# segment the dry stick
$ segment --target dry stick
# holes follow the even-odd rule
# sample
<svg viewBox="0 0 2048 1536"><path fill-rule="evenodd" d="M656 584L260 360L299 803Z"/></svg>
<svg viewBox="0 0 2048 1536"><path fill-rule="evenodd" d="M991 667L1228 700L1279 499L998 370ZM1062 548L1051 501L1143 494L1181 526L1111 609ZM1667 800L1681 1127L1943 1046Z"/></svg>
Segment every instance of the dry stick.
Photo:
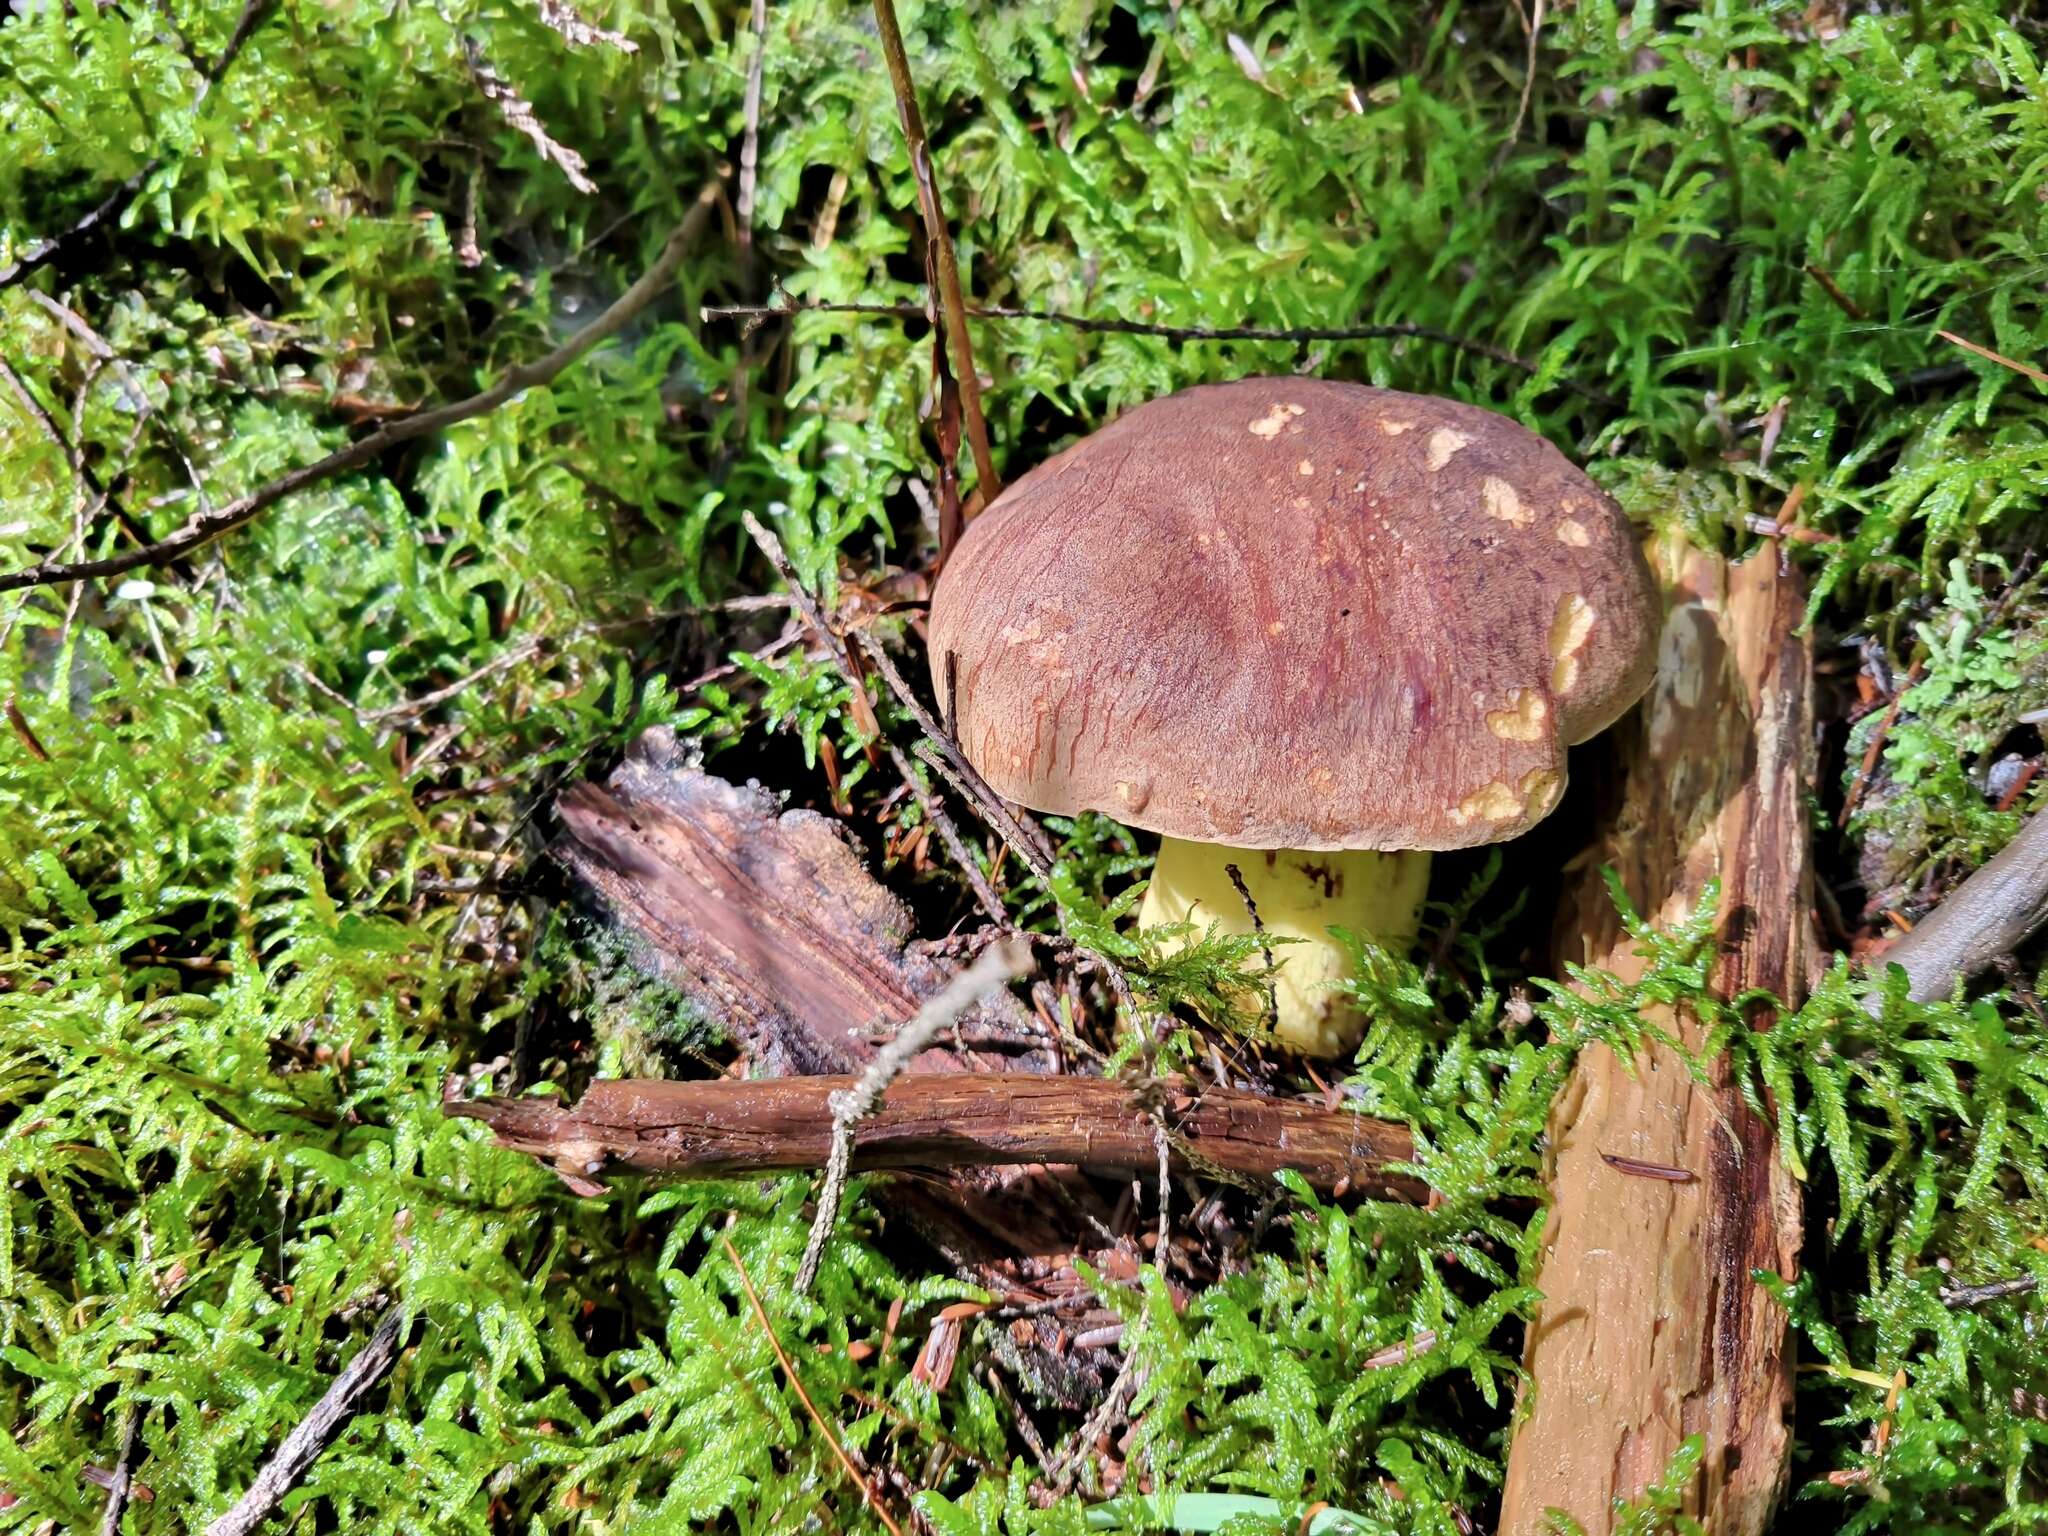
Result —
<svg viewBox="0 0 2048 1536"><path fill-rule="evenodd" d="M2048 385L2048 373L2034 367L2011 358L1947 330L1936 330L1936 335L1958 347L2024 376L2038 384Z"/></svg>
<svg viewBox="0 0 2048 1536"><path fill-rule="evenodd" d="M829 655L851 688L864 700L863 683L842 634L828 623L814 595L805 586L776 535L747 510L741 520L754 541L782 577L797 608L810 626L822 636ZM951 824L919 782L900 750L890 743L890 756L939 829L956 861L960 863L985 910L996 922L1008 924L1000 902ZM892 663L864 634L856 632L863 649L884 669L883 675L900 700L906 690ZM1005 840L1043 855L1043 866L1033 865L1034 873L1049 874L1051 852L1031 843L1012 820L1015 837L996 827ZM964 783L942 766L940 770L969 803L978 803L975 795L964 788ZM930 731L934 725L920 703L915 708L921 726ZM1032 864L1029 852L1024 854L1027 864Z"/></svg>
<svg viewBox="0 0 2048 1536"><path fill-rule="evenodd" d="M1880 958L1879 965L1899 964L1909 976L1908 996L1919 1002L1948 998L1958 983L1979 973L2020 944L2048 919L2048 815L2036 814L2000 853L1973 873Z"/></svg>
<svg viewBox="0 0 2048 1536"><path fill-rule="evenodd" d="M854 636L898 702L910 713L928 740L920 745L919 755L929 762L941 758L944 774L1041 880L1050 876L1054 859L1054 851L1037 824L1011 811L964 756L953 737L911 689L885 648L871 635L861 631Z"/></svg>
<svg viewBox="0 0 2048 1536"><path fill-rule="evenodd" d="M1480 201L1505 164L1519 139L1531 104L1539 54L1541 29L1545 18L1545 0L1535 0L1532 16L1527 20L1529 36L1524 80L1515 116L1509 133L1497 152L1487 172L1474 193L1473 203Z"/></svg>
<svg viewBox="0 0 2048 1536"><path fill-rule="evenodd" d="M401 418L314 463L289 472L254 491L212 511L195 515L181 528L151 545L110 557L66 563L50 561L0 576L0 591L71 582L169 562L249 522L276 503L298 491L372 461L401 444L491 412L525 390L543 386L621 329L664 292L719 199L718 183L707 186L668 237L658 258L603 314L556 349L535 360L511 368L493 386L469 398Z"/></svg>
<svg viewBox="0 0 2048 1536"><path fill-rule="evenodd" d="M1094 1443L1106 1434L1113 1420L1124 1411L1125 1404L1136 1385L1137 1353L1127 1347L1123 1364L1101 1404L1075 1434L1052 1477L1053 1491L1061 1496L1070 1491L1075 1477Z"/></svg>
<svg viewBox="0 0 2048 1536"><path fill-rule="evenodd" d="M2008 1279L1980 1284L1943 1287L1938 1296L1945 1306L1952 1309L1970 1309L1995 1300L2033 1293L2039 1286L2039 1277L2029 1274Z"/></svg>
<svg viewBox="0 0 2048 1536"><path fill-rule="evenodd" d="M146 538L140 526L91 465L84 463L78 446L69 441L21 376L4 358L0 358L0 381L5 383L44 436L72 463L85 491L93 497L93 506L83 520L89 524L100 508L111 506L123 529L140 541ZM146 411L138 414L138 425L148 417Z"/></svg>
<svg viewBox="0 0 2048 1536"><path fill-rule="evenodd" d="M1153 337L1178 343L1235 341L1290 342L1415 339L1429 341L1490 360L1532 376L1540 365L1503 348L1438 328L1408 322L1334 327L1178 326L1010 306L970 306L964 312L972 318L1051 324L1091 334L1116 334ZM832 303L804 300L785 294L767 305L703 306L699 317L705 321L736 318L756 324L767 319L801 313L855 314L904 319L926 319L926 309L921 305L890 303ZM1605 393L1561 377L1559 384L1584 398L1611 407L1620 403Z"/></svg>
<svg viewBox="0 0 2048 1536"><path fill-rule="evenodd" d="M897 102L919 200L926 238L933 252L947 335L961 392L966 430L985 505L995 500L1002 488L993 463L967 324L967 313L952 242L931 170L929 149L893 0L873 0L880 38Z"/></svg>
<svg viewBox="0 0 2048 1536"><path fill-rule="evenodd" d="M129 1500L133 1480L131 1467L142 1415L132 1403L124 1415L119 1451L107 1489L107 1497L99 1527L99 1536L117 1536L121 1519Z"/></svg>
<svg viewBox="0 0 2048 1536"><path fill-rule="evenodd" d="M864 1501L894 1536L903 1536L901 1528L882 1504L867 1479L863 1477L850 1459L837 1436L814 1404L777 1336L737 1249L729 1235L722 1235L721 1240L732 1262L756 1317L768 1338L779 1365L815 1425L848 1476L860 1490Z"/></svg>
<svg viewBox="0 0 2048 1536"><path fill-rule="evenodd" d="M116 221L165 161L164 155L156 155L149 160L70 227L32 246L20 260L0 270L0 291L16 285L52 262L69 242L104 223ZM192 106L200 106L237 59L269 8L270 0L246 0L229 41L211 67L203 71Z"/></svg>
<svg viewBox="0 0 2048 1536"><path fill-rule="evenodd" d="M203 1536L248 1536L271 1514L353 1416L361 1399L389 1372L401 1349L409 1321L401 1304L394 1304L384 1315L370 1339L341 1372L306 1417L286 1438L238 1502L208 1526Z"/></svg>
<svg viewBox="0 0 2048 1536"><path fill-rule="evenodd" d="M996 925L1008 927L1010 919L993 887L942 804L920 779L910 760L892 741L887 744L887 753L902 779L916 799L924 815L937 831L949 854L961 870L985 915Z"/></svg>
<svg viewBox="0 0 2048 1536"><path fill-rule="evenodd" d="M1843 815L1845 820L1854 812L1878 763L1886 740L1902 709L1904 696L1919 682L1924 670L1924 661L1915 660L1903 681L1898 684L1886 712L1871 737L1844 802Z"/></svg>
<svg viewBox="0 0 2048 1536"><path fill-rule="evenodd" d="M750 271L753 258L753 238L752 225L757 184L760 120L762 99L767 21L766 0L752 0L752 27L754 47L749 66L744 98L744 126L734 210L742 274Z"/></svg>
<svg viewBox="0 0 2048 1536"><path fill-rule="evenodd" d="M890 1082L944 1030L988 994L1029 971L1032 961L1028 942L1014 935L999 942L947 982L876 1054L852 1088L833 1093L828 1100L833 1115L830 1151L810 1233L794 1282L797 1295L806 1295L813 1284L825 1246L834 1228L850 1168L854 1126L871 1114Z"/></svg>

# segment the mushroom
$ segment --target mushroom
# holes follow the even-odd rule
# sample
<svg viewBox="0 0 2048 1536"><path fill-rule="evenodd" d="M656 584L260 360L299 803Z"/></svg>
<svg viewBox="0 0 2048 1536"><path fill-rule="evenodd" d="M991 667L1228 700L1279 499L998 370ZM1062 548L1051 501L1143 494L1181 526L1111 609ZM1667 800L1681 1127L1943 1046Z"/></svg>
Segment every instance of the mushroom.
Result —
<svg viewBox="0 0 2048 1536"><path fill-rule="evenodd" d="M1353 1049L1364 1022L1335 984L1350 972L1332 924L1391 947L1413 941L1433 852L1511 840L1553 810L1566 782L1566 749L1606 728L1643 692L1654 670L1659 601L1621 509L1549 442L1500 415L1470 405L1334 381L1251 378L1186 390L1136 408L1018 479L966 530L936 586L928 625L934 681L961 749L1000 795L1046 813L1098 811L1163 838L1139 923L1255 931L1234 868L1268 937L1299 939L1276 950L1277 1036L1310 1055Z"/></svg>

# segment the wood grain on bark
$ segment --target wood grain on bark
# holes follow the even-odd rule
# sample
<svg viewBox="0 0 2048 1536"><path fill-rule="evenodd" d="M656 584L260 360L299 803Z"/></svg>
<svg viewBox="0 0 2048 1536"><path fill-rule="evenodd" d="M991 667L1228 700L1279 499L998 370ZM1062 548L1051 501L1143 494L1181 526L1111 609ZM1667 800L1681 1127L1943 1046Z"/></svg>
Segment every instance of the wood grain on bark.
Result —
<svg viewBox="0 0 2048 1536"><path fill-rule="evenodd" d="M833 1115L829 1095L851 1087L855 1079L838 1076L749 1081L600 1081L572 1109L538 1099L487 1099L450 1104L450 1113L487 1122L505 1145L549 1159L573 1178L588 1178L609 1163L646 1173L698 1177L821 1167L830 1149ZM855 1125L853 1169L938 1168L1026 1163L1071 1163L1111 1173L1150 1172L1158 1162L1153 1100L1131 1084L1111 1079L918 1073L896 1078L872 1113ZM1408 1129L1307 1102L1215 1088L1196 1092L1169 1083L1159 1103L1181 1168L1265 1181L1291 1168L1323 1191L1343 1187L1362 1195L1420 1202L1429 1192L1423 1182L1387 1169L1414 1156Z"/></svg>
<svg viewBox="0 0 2048 1536"><path fill-rule="evenodd" d="M659 730L647 734L605 785L582 783L565 792L557 805L564 832L554 853L637 942L636 960L674 984L696 1008L734 1033L759 1069L781 1076L849 1072L873 1056L875 1032L908 1020L958 969L914 936L914 921L904 903L873 880L835 821L809 810L780 811L768 790L734 784L692 768L671 735ZM976 1041L1008 1037L1014 1048L933 1049L917 1057L911 1070L1056 1070L1056 1059L1045 1030L1005 993L965 1015L960 1023Z"/></svg>
<svg viewBox="0 0 2048 1536"><path fill-rule="evenodd" d="M1788 1475L1791 1381L1785 1314L1751 1277L1753 1269L1797 1276L1800 1200L1767 1124L1746 1107L1720 1061L1702 1086L1668 1049L1645 1050L1629 1070L1604 1046L1585 1051L1551 1113L1550 1213L1539 1281L1545 1297L1527 1331L1523 1416L1511 1446L1500 1530L1508 1536L1544 1531L1548 1510L1564 1510L1594 1536L1613 1530L1612 1507L1658 1479L1687 1435L1703 1436L1706 1456L1685 1506L1713 1536L1757 1536ZM1807 793L1811 775L1811 661L1799 584L1770 551L1735 566L1669 541L1651 554L1668 602L1657 676L1641 706L1616 729L1623 791L1562 918L1559 956L1637 978L1645 965L1620 927L1599 872L1614 867L1639 913L1665 927L1695 910L1710 880L1722 884L1712 987L1724 999L1760 987L1796 1005L1814 965ZM1688 1009L1654 1019L1693 1047L1704 1031ZM1690 1180L1642 1177L1602 1155L1688 1170Z"/></svg>

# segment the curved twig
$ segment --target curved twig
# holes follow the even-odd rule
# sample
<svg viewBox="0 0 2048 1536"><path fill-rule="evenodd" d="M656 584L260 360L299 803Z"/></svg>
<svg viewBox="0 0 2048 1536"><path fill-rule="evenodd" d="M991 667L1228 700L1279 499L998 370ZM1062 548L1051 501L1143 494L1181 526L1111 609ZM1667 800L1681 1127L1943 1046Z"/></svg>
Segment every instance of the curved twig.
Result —
<svg viewBox="0 0 2048 1536"><path fill-rule="evenodd" d="M472 397L393 420L377 431L313 463L291 471L233 502L196 515L173 533L147 546L99 559L70 562L48 561L0 576L0 591L72 582L170 562L247 523L289 495L374 460L399 445L489 413L527 389L544 386L602 342L616 334L665 290L719 199L719 184L709 183L669 235L656 262L597 319L547 355L509 369L494 385Z"/></svg>

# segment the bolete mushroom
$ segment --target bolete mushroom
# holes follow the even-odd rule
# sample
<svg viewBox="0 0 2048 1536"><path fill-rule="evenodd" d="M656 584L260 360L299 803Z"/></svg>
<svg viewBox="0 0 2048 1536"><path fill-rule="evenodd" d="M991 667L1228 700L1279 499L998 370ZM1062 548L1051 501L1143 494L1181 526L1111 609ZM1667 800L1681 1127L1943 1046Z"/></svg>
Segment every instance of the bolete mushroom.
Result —
<svg viewBox="0 0 2048 1536"><path fill-rule="evenodd" d="M1547 441L1504 417L1471 405L1325 380L1253 378L1190 389L1139 407L1016 480L965 532L937 584L928 625L934 681L961 748L999 794L1046 813L1098 810L1163 838L1139 922L1253 931L1229 868L1237 867L1268 936L1301 941L1276 947L1277 1035L1295 1050L1327 1055L1355 1046L1363 1021L1333 986L1348 970L1331 924L1394 947L1415 937L1432 852L1510 840L1552 811L1566 782L1566 748L1603 730L1641 694L1654 670L1658 598L1621 509Z"/></svg>

